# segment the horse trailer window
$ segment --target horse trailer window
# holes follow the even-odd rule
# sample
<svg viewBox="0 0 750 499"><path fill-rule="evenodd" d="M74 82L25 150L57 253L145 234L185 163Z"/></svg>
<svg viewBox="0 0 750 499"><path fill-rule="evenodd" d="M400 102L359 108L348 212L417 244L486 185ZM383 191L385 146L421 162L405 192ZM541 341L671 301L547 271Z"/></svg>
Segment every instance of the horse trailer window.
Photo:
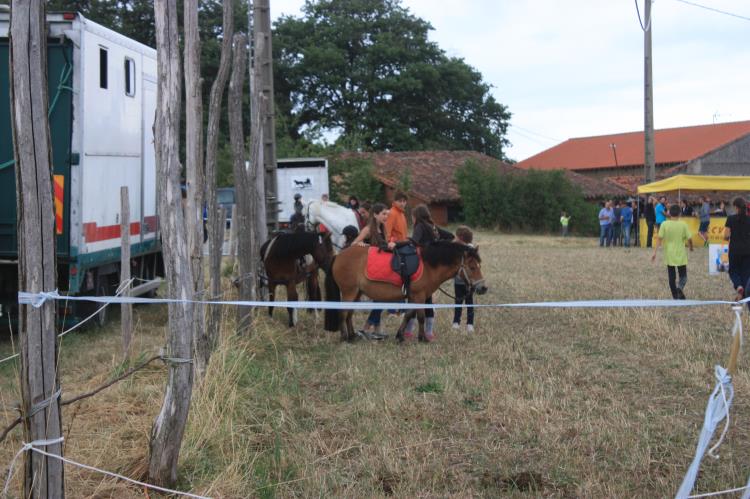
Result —
<svg viewBox="0 0 750 499"><path fill-rule="evenodd" d="M126 57L124 61L125 87L125 94L131 97L135 95L135 61L132 59Z"/></svg>
<svg viewBox="0 0 750 499"><path fill-rule="evenodd" d="M108 87L108 52L106 48L100 46L99 57L100 69L99 73L100 79L100 88L107 89Z"/></svg>

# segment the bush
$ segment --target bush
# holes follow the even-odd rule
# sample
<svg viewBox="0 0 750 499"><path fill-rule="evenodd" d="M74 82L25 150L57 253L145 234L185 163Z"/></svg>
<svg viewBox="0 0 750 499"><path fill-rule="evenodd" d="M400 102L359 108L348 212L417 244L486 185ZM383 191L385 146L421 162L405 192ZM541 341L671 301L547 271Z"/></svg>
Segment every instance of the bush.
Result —
<svg viewBox="0 0 750 499"><path fill-rule="evenodd" d="M372 161L359 158L348 158L346 159L334 159L329 162L330 188L331 199L338 201L351 195L355 195L359 200L381 201L383 197L383 186L374 176L374 166Z"/></svg>
<svg viewBox="0 0 750 499"><path fill-rule="evenodd" d="M515 174L502 174L496 169L483 166L472 160L468 160L464 166L457 170L456 179L463 203L466 222L473 225L506 229L539 232L557 232L560 228L560 214L564 209L571 217L570 231L583 235L596 235L598 230L597 221L598 206L585 201L582 193L578 187L570 183L561 171L531 171Z"/></svg>

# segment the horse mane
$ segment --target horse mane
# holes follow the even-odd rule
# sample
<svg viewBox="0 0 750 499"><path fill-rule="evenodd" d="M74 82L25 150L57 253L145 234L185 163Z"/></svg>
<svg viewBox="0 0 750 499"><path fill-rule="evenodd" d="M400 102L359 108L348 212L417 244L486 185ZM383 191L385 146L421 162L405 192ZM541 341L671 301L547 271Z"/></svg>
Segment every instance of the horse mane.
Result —
<svg viewBox="0 0 750 499"><path fill-rule="evenodd" d="M315 232L295 232L291 233L281 233L265 242L261 247L260 252L261 258L265 260L268 257L287 259L296 258L311 253L318 242L319 235ZM276 239L272 246L270 255L266 255L269 244Z"/></svg>
<svg viewBox="0 0 750 499"><path fill-rule="evenodd" d="M481 262L477 249L467 245L450 241L435 241L422 248L422 257L425 263L433 267L453 265L465 254L474 258L479 262Z"/></svg>

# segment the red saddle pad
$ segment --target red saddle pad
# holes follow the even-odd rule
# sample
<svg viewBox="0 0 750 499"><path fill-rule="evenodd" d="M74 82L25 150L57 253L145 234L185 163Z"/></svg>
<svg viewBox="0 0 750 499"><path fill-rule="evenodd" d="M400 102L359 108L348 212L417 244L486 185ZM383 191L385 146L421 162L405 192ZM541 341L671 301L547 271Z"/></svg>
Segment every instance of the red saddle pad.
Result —
<svg viewBox="0 0 750 499"><path fill-rule="evenodd" d="M381 251L376 247L370 247L368 251L368 256L366 268L366 276L369 280L389 283L395 286L402 286L402 281L401 276L391 269L391 261L394 253ZM422 276L423 270L423 263L421 257L417 271L411 277L412 282L416 281Z"/></svg>

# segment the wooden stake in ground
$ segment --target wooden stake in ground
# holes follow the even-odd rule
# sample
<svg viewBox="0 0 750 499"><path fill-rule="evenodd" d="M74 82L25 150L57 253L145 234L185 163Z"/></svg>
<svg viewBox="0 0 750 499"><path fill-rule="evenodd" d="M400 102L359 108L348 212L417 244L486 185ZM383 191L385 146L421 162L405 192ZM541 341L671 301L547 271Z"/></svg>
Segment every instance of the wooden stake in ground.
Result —
<svg viewBox="0 0 750 499"><path fill-rule="evenodd" d="M31 292L48 292L56 289L55 222L52 194L52 169L48 115L45 6L42 0L13 0L10 21L10 76L11 110L16 171L19 254L19 290ZM58 370L58 343L55 327L56 301L48 301L38 308L27 305L19 305L21 345L21 387L25 442L55 439L62 437ZM24 456L24 498L64 497L63 462L28 450ZM39 447L53 454L62 455L62 443Z"/></svg>
<svg viewBox="0 0 750 499"><path fill-rule="evenodd" d="M192 270L181 201L179 147L181 79L176 0L156 0L154 4L156 25L158 85L155 127L155 146L159 195L159 211L167 287L170 298L192 299L194 294ZM175 303L169 305L167 352L169 371L164 401L151 433L148 479L160 485L172 486L176 483L178 458L189 411L193 381L192 344L194 327L192 303Z"/></svg>
<svg viewBox="0 0 750 499"><path fill-rule="evenodd" d="M250 211L250 198L253 194L249 185L249 179L245 162L245 151L242 118L242 93L246 60L247 37L241 33L237 33L233 38L233 50L232 71L229 87L229 101L228 101L230 137L233 159L233 170L235 182L237 210L233 215L233 223L238 223L239 296L239 300L252 300L254 283L258 276L252 273L252 223ZM249 330L251 318L249 307L237 307L237 333L243 333Z"/></svg>
<svg viewBox="0 0 750 499"><path fill-rule="evenodd" d="M120 278L121 286L126 286L126 289L122 291L122 296L130 296L130 286L129 282L131 277L130 266L130 216L129 195L127 186L122 186L120 191L121 199L121 218L120 222L121 234L121 267ZM132 304L128 303L121 303L121 325L123 352L123 359L127 360L129 357L129 353L132 336Z"/></svg>
<svg viewBox="0 0 750 499"><path fill-rule="evenodd" d="M234 26L233 17L233 0L223 0L223 34L221 54L219 68L211 88L208 117L206 154L205 161L209 242L209 286L211 299L219 299L221 292L221 265L224 229L225 225L225 215L218 215L219 209L217 198L216 166L219 132L219 123L221 115L221 105L229 74ZM207 331L209 342L208 356L215 346L220 322L221 310L219 304L209 307ZM207 355L202 353L199 346L196 356Z"/></svg>

